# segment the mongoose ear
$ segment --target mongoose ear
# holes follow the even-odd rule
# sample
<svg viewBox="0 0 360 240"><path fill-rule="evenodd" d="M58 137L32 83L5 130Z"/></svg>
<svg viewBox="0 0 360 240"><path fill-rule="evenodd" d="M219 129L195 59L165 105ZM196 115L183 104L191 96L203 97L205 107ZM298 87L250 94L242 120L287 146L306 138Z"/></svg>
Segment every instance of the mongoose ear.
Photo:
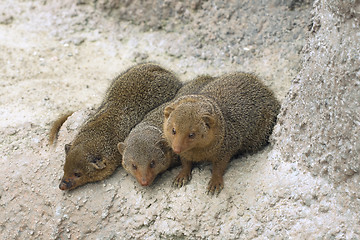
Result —
<svg viewBox="0 0 360 240"><path fill-rule="evenodd" d="M171 106L167 106L164 110L164 115L165 119L169 118L169 114L170 115L173 110L174 112L174 108Z"/></svg>
<svg viewBox="0 0 360 240"><path fill-rule="evenodd" d="M105 168L106 166L105 162L104 162L103 158L97 157L92 157L94 158L90 160L90 164L96 169L100 170Z"/></svg>
<svg viewBox="0 0 360 240"><path fill-rule="evenodd" d="M126 144L123 142L119 142L117 145L118 151L119 151L122 156L126 147Z"/></svg>
<svg viewBox="0 0 360 240"><path fill-rule="evenodd" d="M160 148L163 152L164 153L165 153L170 150L171 150L171 147L170 147L165 139L162 139L160 140L154 145Z"/></svg>
<svg viewBox="0 0 360 240"><path fill-rule="evenodd" d="M67 154L69 151L71 147L71 144L65 144L65 153Z"/></svg>
<svg viewBox="0 0 360 240"><path fill-rule="evenodd" d="M215 122L215 121L214 117L206 114L207 115L203 115L202 118L208 128L210 128L214 126Z"/></svg>

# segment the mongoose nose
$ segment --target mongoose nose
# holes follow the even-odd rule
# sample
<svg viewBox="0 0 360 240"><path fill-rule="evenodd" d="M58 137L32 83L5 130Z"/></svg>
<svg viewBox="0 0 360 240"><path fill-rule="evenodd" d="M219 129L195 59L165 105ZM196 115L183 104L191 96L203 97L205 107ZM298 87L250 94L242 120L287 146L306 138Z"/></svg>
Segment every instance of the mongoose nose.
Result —
<svg viewBox="0 0 360 240"><path fill-rule="evenodd" d="M173 150L176 154L180 154L181 152L181 147L177 146L173 146L172 148Z"/></svg>
<svg viewBox="0 0 360 240"><path fill-rule="evenodd" d="M149 184L149 183L146 179L142 179L140 182L141 185L144 186L148 186Z"/></svg>
<svg viewBox="0 0 360 240"><path fill-rule="evenodd" d="M59 185L60 190L66 190L72 187L72 185L73 185L71 181L62 180L60 184Z"/></svg>
<svg viewBox="0 0 360 240"><path fill-rule="evenodd" d="M66 183L65 185L62 181L59 185L59 189L62 190L66 190Z"/></svg>

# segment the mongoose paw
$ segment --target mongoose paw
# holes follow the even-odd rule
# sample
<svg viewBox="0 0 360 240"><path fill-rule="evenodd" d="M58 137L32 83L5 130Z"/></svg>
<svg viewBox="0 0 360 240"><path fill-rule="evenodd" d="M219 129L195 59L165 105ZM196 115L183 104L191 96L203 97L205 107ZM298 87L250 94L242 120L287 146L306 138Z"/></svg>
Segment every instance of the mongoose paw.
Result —
<svg viewBox="0 0 360 240"><path fill-rule="evenodd" d="M173 182L173 186L180 188L181 187L187 184L191 179L191 173L184 173L180 172L176 178L175 178Z"/></svg>
<svg viewBox="0 0 360 240"><path fill-rule="evenodd" d="M207 194L211 194L212 195L216 194L216 196L219 194L224 187L224 183L222 178L220 179L216 179L212 178L209 182L207 189Z"/></svg>

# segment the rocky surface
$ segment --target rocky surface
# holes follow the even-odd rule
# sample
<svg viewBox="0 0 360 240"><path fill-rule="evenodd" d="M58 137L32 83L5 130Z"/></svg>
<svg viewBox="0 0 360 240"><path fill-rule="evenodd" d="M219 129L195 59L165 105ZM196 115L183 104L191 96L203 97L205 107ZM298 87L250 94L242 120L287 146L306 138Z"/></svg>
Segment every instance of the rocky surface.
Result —
<svg viewBox="0 0 360 240"><path fill-rule="evenodd" d="M360 239L359 198L359 71L359 1L326 0L313 2L276 0L266 1L209 1L195 0L188 3L162 0L152 1L15 1L5 0L0 3L0 177L0 239L265 239ZM206 195L205 190L210 177L211 166L206 164L195 167L192 181L180 190L170 185L180 168L175 168L161 175L151 187L142 187L120 167L112 177L103 181L86 185L67 193L58 189L64 162L64 144L70 142L85 119L99 103L113 76L134 64L143 61L155 61L174 71L184 82L202 73L217 75L233 71L247 71L257 73L282 101L283 107L270 145L257 154L241 156L231 162L224 178L226 187L217 198ZM47 139L51 122L61 114L70 110L76 111L63 125L56 146L49 146Z"/></svg>
<svg viewBox="0 0 360 240"><path fill-rule="evenodd" d="M311 35L304 50L304 58L303 67L298 76L294 79L290 90L284 101L283 108L273 135L276 143L272 153L281 159L292 164L298 164L301 169L308 171L314 176L320 176L332 183L332 191L330 195L319 188L318 194L325 194L328 202L331 199L338 202L337 208L342 205L345 209L337 210L346 216L347 220L345 226L354 226L355 235L346 235L347 230L341 230L342 235L347 239L351 237L358 238L360 221L357 216L357 212L360 206L360 177L359 173L360 169L360 74L360 40L359 30L360 12L360 3L356 1L328 1L322 2L318 1L315 5L313 22L311 28Z"/></svg>

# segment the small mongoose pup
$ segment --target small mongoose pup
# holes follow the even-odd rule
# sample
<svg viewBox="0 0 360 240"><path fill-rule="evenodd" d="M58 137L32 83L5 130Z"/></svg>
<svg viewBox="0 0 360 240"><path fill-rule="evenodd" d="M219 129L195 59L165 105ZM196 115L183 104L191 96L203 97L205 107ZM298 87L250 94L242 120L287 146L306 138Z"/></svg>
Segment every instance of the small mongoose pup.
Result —
<svg viewBox="0 0 360 240"><path fill-rule="evenodd" d="M191 178L192 162L207 161L212 162L212 176L206 191L211 194L220 193L224 186L223 175L231 157L238 153L245 152L254 152L266 144L274 126L280 106L273 93L254 75L245 73L231 73L220 77L203 88L199 94L181 97L166 107L164 111L164 136L175 153L180 155L182 169L174 181L174 185L180 187L187 183Z"/></svg>
<svg viewBox="0 0 360 240"><path fill-rule="evenodd" d="M101 180L111 175L121 163L121 156L117 149L117 144L125 139L132 128L142 120L146 113L165 102L173 98L182 85L178 78L171 72L156 64L148 63L144 63L132 67L114 79L108 90L102 103L95 113L83 124L75 138L71 143L65 145L66 158L64 168L64 175L59 186L60 190L70 190L87 183Z"/></svg>
<svg viewBox="0 0 360 240"><path fill-rule="evenodd" d="M142 122L132 129L129 135L124 142L119 142L118 147L119 151L122 155L122 164L125 170L136 178L139 183L143 186L149 186L159 174L173 166L180 164L179 158L172 150L163 137L163 114L164 108L171 102L168 102L153 110L145 116ZM203 75L198 77L186 84L180 89L175 98L185 95L191 94L195 94L201 90L205 85L211 82L215 78L205 75Z"/></svg>

